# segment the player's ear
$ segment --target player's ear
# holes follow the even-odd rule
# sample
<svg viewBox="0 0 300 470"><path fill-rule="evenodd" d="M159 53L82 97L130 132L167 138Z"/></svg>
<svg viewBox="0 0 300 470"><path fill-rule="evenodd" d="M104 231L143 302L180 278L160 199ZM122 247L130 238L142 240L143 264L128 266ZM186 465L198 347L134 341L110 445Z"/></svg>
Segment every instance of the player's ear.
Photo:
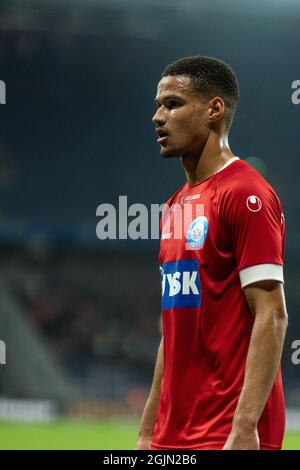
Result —
<svg viewBox="0 0 300 470"><path fill-rule="evenodd" d="M221 120L224 114L225 110L225 104L222 98L220 97L215 97L209 101L209 122L212 124L217 122Z"/></svg>

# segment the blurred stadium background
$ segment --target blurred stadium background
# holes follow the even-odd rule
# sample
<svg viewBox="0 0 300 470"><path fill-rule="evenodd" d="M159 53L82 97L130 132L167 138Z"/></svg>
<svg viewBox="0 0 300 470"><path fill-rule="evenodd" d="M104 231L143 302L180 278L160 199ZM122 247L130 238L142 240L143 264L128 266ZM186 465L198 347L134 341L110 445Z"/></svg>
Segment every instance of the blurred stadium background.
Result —
<svg viewBox="0 0 300 470"><path fill-rule="evenodd" d="M118 195L128 195L128 203L162 203L184 182L184 176L178 161L166 162L160 158L151 121L154 110L153 100L159 75L166 64L181 56L198 54L215 56L231 64L238 74L241 91L240 103L231 137L232 151L257 167L275 187L283 203L287 222L286 293L290 320L283 358L283 372L288 412L285 448L300 449L300 366L292 365L292 341L300 339L299 198L300 107L291 103L291 82L300 78L300 4L295 0L212 1L102 0L2 0L0 6L0 79L6 82L7 104L1 107L0 148L0 339L6 343L6 365L0 365L0 449L59 448L129 449L134 447L139 420L151 381L159 337L160 289L157 265L158 240L123 240L101 241L96 238L96 207L103 202L118 204Z"/></svg>

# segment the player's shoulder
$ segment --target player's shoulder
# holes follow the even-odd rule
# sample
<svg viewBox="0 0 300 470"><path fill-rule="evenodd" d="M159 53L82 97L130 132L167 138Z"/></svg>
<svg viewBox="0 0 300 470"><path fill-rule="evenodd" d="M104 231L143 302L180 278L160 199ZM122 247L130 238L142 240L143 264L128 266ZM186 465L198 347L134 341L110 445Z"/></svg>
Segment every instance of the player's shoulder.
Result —
<svg viewBox="0 0 300 470"><path fill-rule="evenodd" d="M219 173L217 183L219 194L221 198L232 199L240 198L241 196L252 197L252 196L263 197L279 200L275 190L267 180L253 167L245 161L241 159L239 159Z"/></svg>

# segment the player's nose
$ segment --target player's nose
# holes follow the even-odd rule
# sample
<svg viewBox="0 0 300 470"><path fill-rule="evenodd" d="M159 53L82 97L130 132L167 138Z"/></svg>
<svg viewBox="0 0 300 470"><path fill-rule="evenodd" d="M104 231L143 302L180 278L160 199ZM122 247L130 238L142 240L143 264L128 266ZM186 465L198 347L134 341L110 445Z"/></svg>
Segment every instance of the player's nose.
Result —
<svg viewBox="0 0 300 470"><path fill-rule="evenodd" d="M152 119L153 124L159 127L165 124L166 120L160 108L158 108Z"/></svg>

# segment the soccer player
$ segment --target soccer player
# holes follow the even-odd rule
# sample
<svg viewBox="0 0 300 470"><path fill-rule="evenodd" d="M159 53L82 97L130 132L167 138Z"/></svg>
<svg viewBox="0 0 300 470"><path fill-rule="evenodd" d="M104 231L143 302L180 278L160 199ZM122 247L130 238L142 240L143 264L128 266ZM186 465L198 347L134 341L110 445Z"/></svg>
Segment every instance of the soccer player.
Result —
<svg viewBox="0 0 300 470"><path fill-rule="evenodd" d="M166 67L159 82L156 95L157 111L153 118L162 156L166 158L180 157L187 181L168 201L161 223L160 267L162 286L162 337L158 353L151 390L142 416L136 449L224 449L281 449L285 425L285 408L280 363L287 323L287 317L283 287L284 221L280 202L274 190L256 170L230 151L228 140L228 133L232 123L238 99L238 83L234 72L228 65L214 58L198 56L180 59ZM183 235L178 237L179 231L175 226L180 214L174 207L182 207L182 213L188 212L192 217L182 217Z"/></svg>

